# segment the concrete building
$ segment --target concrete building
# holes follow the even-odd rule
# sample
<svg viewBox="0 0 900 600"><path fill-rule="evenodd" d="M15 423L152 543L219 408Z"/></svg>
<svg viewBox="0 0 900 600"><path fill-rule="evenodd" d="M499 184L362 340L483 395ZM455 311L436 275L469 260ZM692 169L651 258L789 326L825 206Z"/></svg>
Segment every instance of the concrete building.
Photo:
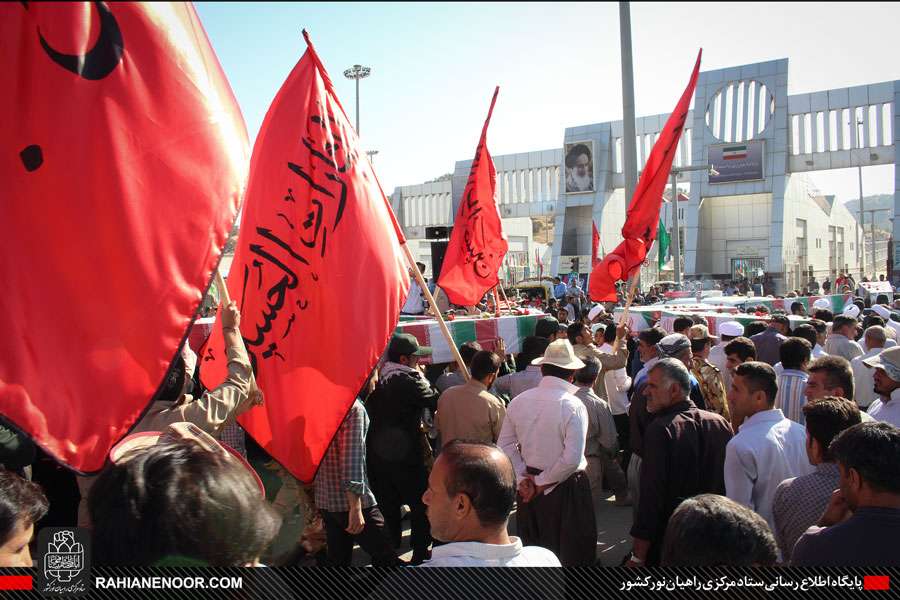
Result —
<svg viewBox="0 0 900 600"><path fill-rule="evenodd" d="M700 72L693 105L675 160L675 166L713 164L719 176L696 170L679 178L678 184L688 190L686 202L678 202L685 277L728 279L740 274L767 273L779 293L802 286L812 273L819 281L845 270L857 276L863 234L855 219L840 202L816 189L810 174L818 170L885 164L895 164L894 216L900 216L900 170L895 169L900 141L900 119L895 109L900 93L900 80L788 96L789 63L786 59ZM589 269L593 220L599 227L602 252L620 244L625 211L621 120L566 128L561 148L494 157L498 180L497 200L506 232L522 239L516 251L524 250L532 274L535 266L529 227L524 222L540 215L554 220L553 259L546 272L569 272L572 259L578 257L582 273ZM450 225L464 188L471 160L457 161L450 181L397 188L391 200L410 240L423 239L425 225ZM642 168L669 115L663 114L636 118L637 165ZM894 219L894 237L900 236L900 219ZM900 266L900 245L896 245L894 265ZM652 282L655 268L651 266L643 274ZM670 90L673 105L680 90Z"/></svg>
<svg viewBox="0 0 900 600"><path fill-rule="evenodd" d="M396 188L390 199L393 210L407 238L410 249L414 257L426 265L426 276L430 278L434 273L434 266L432 258L432 242L426 238L426 227L451 226L455 214L453 196L454 183L450 179L435 182ZM503 218L503 229L507 236L509 247L506 262L515 280L521 280L531 273L535 260L535 250L537 246L533 243L531 218L525 217ZM509 184L498 183L498 194L509 189ZM460 196L465 185L463 181L456 196ZM494 157L496 167L500 164L500 157ZM501 276L506 277L506 269Z"/></svg>

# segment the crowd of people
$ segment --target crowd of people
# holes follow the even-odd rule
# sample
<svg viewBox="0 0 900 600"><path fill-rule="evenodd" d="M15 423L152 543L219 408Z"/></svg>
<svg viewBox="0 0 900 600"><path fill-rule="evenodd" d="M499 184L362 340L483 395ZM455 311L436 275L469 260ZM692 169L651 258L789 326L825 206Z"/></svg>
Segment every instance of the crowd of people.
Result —
<svg viewBox="0 0 900 600"><path fill-rule="evenodd" d="M0 566L31 566L30 542L40 526L85 526L91 531L95 564L124 565L200 564L241 566L286 564L270 550L283 521L302 505L308 521L301 546L326 565L349 566L357 544L372 564L382 566L595 566L599 531L605 526L595 509L612 493L614 505L631 507L631 551L620 566L898 566L900 555L890 550L900 530L900 315L885 296L870 305L857 297L838 314L818 302L803 323L768 308L753 323L721 322L714 337L703 317L687 314L674 320L671 333L656 325L633 334L574 284L558 291L570 300L552 316L543 316L513 356L501 341L490 351L471 341L458 347L464 365L424 364L433 351L408 334L393 334L384 356L342 421L311 485L303 486L275 463L261 474L258 448L234 422L236 416L265 399L253 386L249 361L239 335L240 314L233 302L221 314L229 362L228 377L213 390L200 387L196 356L186 347L170 370L163 392L130 434L111 450L107 467L96 477L76 477L74 492L59 491L69 472L54 465L12 426L0 429ZM411 560L401 559L403 518L409 518ZM274 489L262 480L281 480Z"/></svg>

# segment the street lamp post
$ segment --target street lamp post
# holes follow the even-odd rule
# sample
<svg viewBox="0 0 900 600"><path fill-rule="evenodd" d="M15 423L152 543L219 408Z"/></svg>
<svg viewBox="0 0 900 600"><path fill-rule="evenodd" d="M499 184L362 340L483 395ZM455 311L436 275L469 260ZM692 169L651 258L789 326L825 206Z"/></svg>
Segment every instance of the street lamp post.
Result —
<svg viewBox="0 0 900 600"><path fill-rule="evenodd" d="M630 202L635 190L637 179L637 169L634 92L630 15L630 7L628 2L619 2L620 16L620 36L623 102L623 149L622 147L624 184L625 190L625 201L626 207Z"/></svg>
<svg viewBox="0 0 900 600"><path fill-rule="evenodd" d="M374 156L378 154L380 152L377 150L367 150L366 153L370 161L370 163L374 164Z"/></svg>
<svg viewBox="0 0 900 600"><path fill-rule="evenodd" d="M875 222L875 213L885 211L890 212L894 209L869 209L863 212L865 213L869 213L871 226L870 229L872 241L871 259L872 271L872 280L874 281L876 274L876 247L875 230L874 226ZM865 229L863 223L863 248L865 245Z"/></svg>
<svg viewBox="0 0 900 600"><path fill-rule="evenodd" d="M349 79L354 79L356 82L356 129L358 138L360 134L359 91L359 80L368 77L371 73L371 68L357 64L344 71L344 76Z"/></svg>
<svg viewBox="0 0 900 600"><path fill-rule="evenodd" d="M865 247L864 206L861 161L860 158L858 168L859 194L859 225L862 229L862 246L860 246L860 237L859 226L857 229L857 245L858 259L860 274L861 278L864 273L864 255L863 251ZM862 145L862 139L860 127L864 124L860 119L857 123L857 144L861 149ZM874 237L873 239L873 254L874 252Z"/></svg>
<svg viewBox="0 0 900 600"><path fill-rule="evenodd" d="M672 195L673 233L671 237L672 241L674 269L674 281L676 286L681 284L680 243L680 235L678 209L677 175L681 173L693 171L706 171L712 175L718 175L718 172L714 169L713 165L696 165L694 166L677 167L673 166L670 171L672 191Z"/></svg>

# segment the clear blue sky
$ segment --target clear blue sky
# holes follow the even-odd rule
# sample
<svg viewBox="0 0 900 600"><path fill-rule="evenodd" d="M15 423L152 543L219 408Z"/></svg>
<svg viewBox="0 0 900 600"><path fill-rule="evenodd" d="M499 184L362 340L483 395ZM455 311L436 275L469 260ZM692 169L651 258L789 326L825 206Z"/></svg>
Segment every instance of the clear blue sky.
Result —
<svg viewBox="0 0 900 600"><path fill-rule="evenodd" d="M502 86L489 133L489 147L493 155L561 147L564 127L620 119L622 113L618 10L617 3L230 3L200 2L195 5L240 104L252 143L272 98L305 48L300 29L307 28L349 115L354 116L355 85L341 73L356 62L372 67L372 75L361 82L361 139L365 149L379 150L374 167L388 195L395 186L419 183L452 170L455 160L472 157L494 85ZM900 78L896 27L900 20L900 4L632 3L632 17L636 105L637 115L669 112L685 84L698 48L704 47L704 70L788 57L790 61L789 94ZM813 174L820 189L845 201L857 197L856 169ZM865 193L893 193L893 166L865 168Z"/></svg>

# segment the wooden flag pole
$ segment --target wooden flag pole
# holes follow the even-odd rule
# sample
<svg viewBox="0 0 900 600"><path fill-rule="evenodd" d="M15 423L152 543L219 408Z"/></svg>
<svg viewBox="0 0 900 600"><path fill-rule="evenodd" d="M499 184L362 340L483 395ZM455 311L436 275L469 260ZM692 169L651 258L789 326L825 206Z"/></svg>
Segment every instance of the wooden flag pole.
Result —
<svg viewBox="0 0 900 600"><path fill-rule="evenodd" d="M504 300L507 304L507 308L509 312L509 314L513 314L512 308L507 296L504 288L500 288L500 291L504 299Z"/></svg>
<svg viewBox="0 0 900 600"><path fill-rule="evenodd" d="M501 316L501 312L499 300L499 296L497 290L499 283L493 287L492 293L495 304L495 309L494 314L495 318L499 318Z"/></svg>
<svg viewBox="0 0 900 600"><path fill-rule="evenodd" d="M638 267L631 279L626 304L619 322L619 327L628 323L628 318L629 310L634 298L639 277L640 268ZM613 355L617 353L622 341L621 339L617 337L614 342L612 350Z"/></svg>
<svg viewBox="0 0 900 600"><path fill-rule="evenodd" d="M412 255L406 242L404 240L401 244L407 260L417 282L430 305L435 307L435 317L453 355L466 381L470 379L468 370L453 340L449 330L440 312L436 308L436 303Z"/></svg>
<svg viewBox="0 0 900 600"><path fill-rule="evenodd" d="M217 266L216 271L216 283L219 290L223 308L227 306L231 301L230 295L227 286L223 277ZM257 383L255 379L255 376L251 368L250 375L250 386L251 392L258 389ZM240 330L238 327L238 336L240 345L244 348L246 354L246 350Z"/></svg>

